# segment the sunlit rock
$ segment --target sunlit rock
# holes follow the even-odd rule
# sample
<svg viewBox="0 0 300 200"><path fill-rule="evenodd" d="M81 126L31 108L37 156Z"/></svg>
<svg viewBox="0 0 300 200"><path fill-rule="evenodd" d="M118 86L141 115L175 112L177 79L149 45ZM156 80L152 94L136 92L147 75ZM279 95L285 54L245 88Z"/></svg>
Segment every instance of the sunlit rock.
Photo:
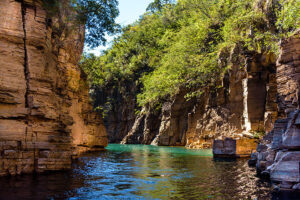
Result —
<svg viewBox="0 0 300 200"><path fill-rule="evenodd" d="M0 175L13 175L27 173L69 169L71 165L71 158L83 152L100 149L107 145L107 138L105 128L99 115L92 112L92 107L89 102L88 88L84 81L83 75L77 65L83 49L84 27L77 27L76 31L72 31L67 34L60 28L56 16L49 19L40 1L22 1L0 0L0 7L0 109Z"/></svg>
<svg viewBox="0 0 300 200"><path fill-rule="evenodd" d="M273 130L264 137L257 149L258 153L258 157L256 166L259 173L265 170L269 171L271 180L279 183L280 188L287 189L298 189L300 180L299 174L300 152L300 138L299 115L299 91L300 77L298 68L300 68L300 45L299 30L296 34L281 42L281 52L277 64L277 85L279 113L279 119L275 122Z"/></svg>

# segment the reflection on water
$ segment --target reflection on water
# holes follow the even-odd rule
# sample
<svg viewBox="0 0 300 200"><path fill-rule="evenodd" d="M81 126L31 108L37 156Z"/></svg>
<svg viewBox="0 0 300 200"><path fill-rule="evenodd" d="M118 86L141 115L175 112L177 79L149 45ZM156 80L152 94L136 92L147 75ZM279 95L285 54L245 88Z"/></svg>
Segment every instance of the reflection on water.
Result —
<svg viewBox="0 0 300 200"><path fill-rule="evenodd" d="M255 169L249 168L246 159L230 160L218 160L213 158L210 150L188 150L183 148L173 147L161 147L137 145L122 145L110 144L106 152L95 153L86 155L73 164L73 169L68 172L53 173L45 175L31 176L20 176L0 179L0 199L111 199L201 199L297 199L297 194L283 193L271 193L269 183L259 181L255 174Z"/></svg>

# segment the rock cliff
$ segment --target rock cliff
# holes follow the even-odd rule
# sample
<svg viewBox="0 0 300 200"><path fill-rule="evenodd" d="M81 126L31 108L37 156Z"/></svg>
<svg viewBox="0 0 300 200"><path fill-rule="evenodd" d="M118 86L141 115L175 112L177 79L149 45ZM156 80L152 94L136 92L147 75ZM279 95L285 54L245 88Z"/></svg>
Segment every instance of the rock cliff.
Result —
<svg viewBox="0 0 300 200"><path fill-rule="evenodd" d="M151 52L145 56L140 56L141 63L136 64L131 57L144 54L138 48L137 52L130 44L126 49L126 53L120 53L120 57L113 54L108 54L107 60L112 59L106 70L109 75L113 65L123 73L116 72L117 79L105 78L110 84L101 85L99 90L95 92L97 105L109 111L104 120L107 128L110 141L125 144L147 144L175 146L185 146L191 148L211 148L214 139L224 139L228 137L235 139L241 139L252 138L272 129L277 116L276 93L277 89L276 80L276 56L270 53L266 47L254 48L257 52L246 47L247 42L242 40L236 43L218 50L218 68L216 74L210 74L208 80L201 78L206 81L204 87L199 81L193 86L189 85L189 79L185 80L186 83L175 85L179 88L153 101L149 100L148 104L158 104L158 110L146 104L142 109L137 104L137 95L143 95L144 84L142 80L146 73L152 78L151 72L163 63L157 63L152 66ZM274 15L278 0L260 0L250 3L245 7L251 7L259 13L265 13L262 26L275 34ZM249 38L255 37L255 31L250 27L246 27ZM192 93L196 93L198 97L193 97L189 101L185 98ZM166 63L175 65L179 62L172 59ZM250 155L254 145L244 153ZM132 40L135 45L140 40ZM153 79L153 88L155 88L155 79ZM153 97L155 92L159 93L159 90L154 90ZM124 60L124 65L118 66ZM128 66L130 73L125 70ZM215 30L219 27L211 26ZM117 45L115 52L119 52ZM131 62L135 69L131 69ZM252 22L257 25L261 22ZM156 61L155 55L152 61ZM194 76L200 76L200 72ZM152 96L150 91L147 95ZM189 64L185 62L186 68ZM208 40L213 39L208 36ZM172 58L177 56L172 54ZM164 86L168 87L166 82Z"/></svg>
<svg viewBox="0 0 300 200"><path fill-rule="evenodd" d="M258 54L254 52L244 52L238 44L232 51L220 56L220 62L225 62L224 66L229 64L233 65L213 87L199 88L204 91L201 95L188 101L185 97L189 90L181 89L179 93L170 101L163 103L161 110L155 111L145 107L136 118L130 129L123 129L122 135L126 135L121 142L124 144L132 144L136 143L160 145L171 146L186 146L190 148L211 148L215 138L223 139L227 137L238 139L253 138L255 134L271 130L277 117L276 90L277 90L276 77L275 55L271 54ZM245 154L250 155L252 150L255 150L257 144L252 142L251 148Z"/></svg>
<svg viewBox="0 0 300 200"><path fill-rule="evenodd" d="M265 175L269 175L272 181L279 184L279 187L287 189L300 189L300 176L299 172L300 154L300 117L299 102L300 74L300 30L295 35L281 42L281 53L277 63L277 76L276 74L277 84L279 116L274 125L274 129L272 129L268 135L267 134L257 148L258 153L253 154L251 161L257 161L256 165L258 173Z"/></svg>
<svg viewBox="0 0 300 200"><path fill-rule="evenodd" d="M137 107L136 103L136 99L135 95L138 88L135 83L130 83L125 86L127 91L124 91L125 95L120 93L120 91L116 88L111 88L99 90L97 87L97 91L94 95L95 102L95 107L102 106L108 111L104 116L104 124L105 124L109 140L112 143L120 143L124 137L128 134L135 121L135 111Z"/></svg>
<svg viewBox="0 0 300 200"><path fill-rule="evenodd" d="M275 68L275 56L271 54L257 54L249 52L241 55L237 53L243 51L237 47L231 53L230 60L232 67L224 77L222 81L222 87L214 92L207 92L195 107L189 118L189 128L187 132L187 145L192 147L197 146L211 146L212 141L217 138L222 139L226 137L237 138L253 137L256 133L268 131L272 126L277 116L276 95Z"/></svg>
<svg viewBox="0 0 300 200"><path fill-rule="evenodd" d="M0 5L0 121L0 175L17 174L67 169L70 168L71 158L76 156L85 151L100 149L107 145L107 135L102 121L98 114L92 112L92 107L89 103L88 87L85 83L84 75L77 65L82 52L84 40L84 28L79 26L69 31L62 29L62 20L56 16L49 18L40 1L28 0L1 0Z"/></svg>

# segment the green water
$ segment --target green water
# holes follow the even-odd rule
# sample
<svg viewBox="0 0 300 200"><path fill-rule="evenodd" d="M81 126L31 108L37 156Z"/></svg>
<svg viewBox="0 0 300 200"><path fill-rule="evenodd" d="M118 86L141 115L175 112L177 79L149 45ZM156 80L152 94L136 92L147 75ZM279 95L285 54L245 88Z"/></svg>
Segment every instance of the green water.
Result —
<svg viewBox="0 0 300 200"><path fill-rule="evenodd" d="M82 199L107 199L111 200L118 199L198 199L238 199L297 199L297 196L282 194L272 193L268 182L262 182L255 175L255 169L247 167L247 159L231 160L221 160L213 158L211 150L190 150L179 147L162 147L139 145L126 145L112 144L107 147L107 151L89 154L83 156L74 163L71 171L34 176L30 175L26 176L0 178L0 199Z"/></svg>
<svg viewBox="0 0 300 200"><path fill-rule="evenodd" d="M120 153L127 152L134 153L138 153L142 152L146 154L150 153L155 154L159 156L165 155L180 156L198 156L209 157L213 157L212 151L211 149L205 150L199 150L187 149L183 147L166 147L162 146L160 147L149 145L125 145L115 144L111 144L106 148L108 151Z"/></svg>

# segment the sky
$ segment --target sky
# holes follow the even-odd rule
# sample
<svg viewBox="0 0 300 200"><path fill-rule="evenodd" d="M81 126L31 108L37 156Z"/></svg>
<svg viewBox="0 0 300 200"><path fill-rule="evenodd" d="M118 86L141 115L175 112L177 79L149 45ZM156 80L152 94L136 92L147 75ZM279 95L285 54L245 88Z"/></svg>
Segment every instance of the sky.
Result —
<svg viewBox="0 0 300 200"><path fill-rule="evenodd" d="M145 12L147 7L154 0L119 0L119 9L120 13L117 19L116 18L116 22L123 26L130 24L134 22L139 19L140 16ZM100 55L101 51L107 49L111 44L114 37L112 36L106 36L107 41L108 41L106 46L101 46L93 50L90 50L86 49L85 51L90 53L94 53L96 55Z"/></svg>

